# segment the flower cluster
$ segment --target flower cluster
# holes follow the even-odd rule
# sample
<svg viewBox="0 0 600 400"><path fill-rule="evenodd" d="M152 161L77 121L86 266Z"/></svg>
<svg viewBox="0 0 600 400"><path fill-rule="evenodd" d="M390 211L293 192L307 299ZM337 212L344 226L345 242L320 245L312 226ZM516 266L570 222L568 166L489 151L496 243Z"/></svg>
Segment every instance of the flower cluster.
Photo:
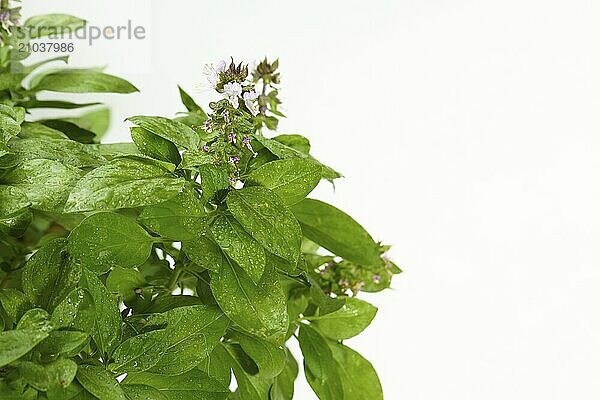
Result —
<svg viewBox="0 0 600 400"><path fill-rule="evenodd" d="M12 36L11 28L16 27L21 27L20 16L21 7L10 8L7 1L3 1L0 5L0 45L6 45L8 37Z"/></svg>
<svg viewBox="0 0 600 400"><path fill-rule="evenodd" d="M235 109L238 109L241 100L242 100L246 110L255 117L258 113L258 107L256 101L260 95L254 89L254 83L248 80L248 66L240 63L236 66L232 59L228 67L226 60L222 60L215 66L210 64L205 67L205 73L211 87L223 95Z"/></svg>
<svg viewBox="0 0 600 400"><path fill-rule="evenodd" d="M323 290L328 294L343 295L347 295L350 291L354 296L360 291L372 292L382 290L390 285L392 276L400 272L400 269L391 261L387 257L384 253L389 249L389 246L381 246L381 261L380 265L368 266L359 265L333 256L323 256L311 254L305 254L307 261L314 269L314 276Z"/></svg>

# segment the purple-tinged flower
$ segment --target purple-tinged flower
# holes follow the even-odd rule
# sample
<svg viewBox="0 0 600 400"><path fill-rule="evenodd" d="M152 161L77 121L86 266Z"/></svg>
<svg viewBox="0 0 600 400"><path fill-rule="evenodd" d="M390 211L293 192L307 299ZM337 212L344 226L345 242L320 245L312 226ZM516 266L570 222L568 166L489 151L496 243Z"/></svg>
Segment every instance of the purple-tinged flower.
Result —
<svg viewBox="0 0 600 400"><path fill-rule="evenodd" d="M230 176L228 179L230 185L235 186L235 185L237 181L238 180L234 177Z"/></svg>
<svg viewBox="0 0 600 400"><path fill-rule="evenodd" d="M246 146L247 149L253 153L255 153L253 148L251 144L251 139L250 137L245 135L242 139L242 143Z"/></svg>
<svg viewBox="0 0 600 400"><path fill-rule="evenodd" d="M240 157L236 156L232 156L229 158L229 162L234 165L237 165L240 161Z"/></svg>
<svg viewBox="0 0 600 400"><path fill-rule="evenodd" d="M210 150L209 146L207 145L203 145L202 147L202 151L207 152L211 151Z"/></svg>
<svg viewBox="0 0 600 400"><path fill-rule="evenodd" d="M212 130L212 123L210 119L208 119L204 121L202 128L204 130L207 132L211 132Z"/></svg>
<svg viewBox="0 0 600 400"><path fill-rule="evenodd" d="M372 277L372 279L375 284L379 284L381 281L381 276L377 274L374 274Z"/></svg>
<svg viewBox="0 0 600 400"><path fill-rule="evenodd" d="M221 114L222 117L227 121L229 121L229 118L230 114L228 110L224 110Z"/></svg>
<svg viewBox="0 0 600 400"><path fill-rule="evenodd" d="M0 23L2 27L2 29L9 33L10 36L10 27L14 25L15 25L11 18L11 16L10 11L5 11L1 13L0 14Z"/></svg>
<svg viewBox="0 0 600 400"><path fill-rule="evenodd" d="M228 134L227 139L229 143L235 144L237 140L237 138L236 134L232 133L230 134Z"/></svg>

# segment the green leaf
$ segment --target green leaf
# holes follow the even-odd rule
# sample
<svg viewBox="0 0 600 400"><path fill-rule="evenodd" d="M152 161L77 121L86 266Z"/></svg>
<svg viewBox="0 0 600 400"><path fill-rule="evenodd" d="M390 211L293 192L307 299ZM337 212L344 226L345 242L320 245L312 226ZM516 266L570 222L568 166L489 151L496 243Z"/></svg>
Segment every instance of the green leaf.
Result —
<svg viewBox="0 0 600 400"><path fill-rule="evenodd" d="M36 350L44 355L49 356L63 355L67 357L71 357L76 356L81 348L88 342L89 334L85 332L62 330L50 332L48 337L36 346Z"/></svg>
<svg viewBox="0 0 600 400"><path fill-rule="evenodd" d="M23 191L31 202L33 208L45 211L57 212L61 210L69 195L69 193L81 176L81 172L77 169L53 160L42 159L26 160L14 169L3 176L2 180L6 184L12 185L17 187Z"/></svg>
<svg viewBox="0 0 600 400"><path fill-rule="evenodd" d="M111 371L117 373L146 371L156 365L163 353L163 346L166 342L164 329L159 329L133 336L126 340L117 347L113 355L114 362L109 366Z"/></svg>
<svg viewBox="0 0 600 400"><path fill-rule="evenodd" d="M168 201L145 207L140 215L138 219L144 226L164 237L180 241L191 240L199 237L201 232L206 229L206 212L203 205L198 196L193 189L187 188L173 198Z"/></svg>
<svg viewBox="0 0 600 400"><path fill-rule="evenodd" d="M209 201L213 200L222 193L225 193L229 187L229 182L227 173L223 168L210 164L199 165L198 169L201 179L202 194L205 199Z"/></svg>
<svg viewBox="0 0 600 400"><path fill-rule="evenodd" d="M31 39L39 38L50 35L55 35L72 33L86 25L86 21L77 17L65 14L48 14L44 15L39 15L28 18L25 22L24 25Z"/></svg>
<svg viewBox="0 0 600 400"><path fill-rule="evenodd" d="M191 112L195 112L200 111L203 115L205 118L206 116L202 110L201 107L196 104L196 103L188 93L179 86L178 87L182 103L186 108L187 110Z"/></svg>
<svg viewBox="0 0 600 400"><path fill-rule="evenodd" d="M75 380L69 385L64 388L60 387L50 387L46 393L48 400L95 400L99 399L86 390Z"/></svg>
<svg viewBox="0 0 600 400"><path fill-rule="evenodd" d="M65 212L78 212L98 210L108 210L124 208L130 208L154 204L168 200L176 195L183 189L185 181L181 178L176 178L161 166L152 163L130 158L120 158L112 161L108 164L97 168L85 175L75 186L71 192L65 205Z"/></svg>
<svg viewBox="0 0 600 400"><path fill-rule="evenodd" d="M45 75L32 89L36 91L40 91L44 90L48 91L72 93L129 93L138 92L137 88L127 81L121 78L93 70L81 69L65 69Z"/></svg>
<svg viewBox="0 0 600 400"><path fill-rule="evenodd" d="M127 400L127 399L117 380L107 371L102 367L89 365L80 365L77 371L76 377L80 384L88 391L99 399L102 400Z"/></svg>
<svg viewBox="0 0 600 400"><path fill-rule="evenodd" d="M108 131L110 124L110 118L111 114L109 108L101 108L99 109L95 109L77 117L67 118L62 118L63 121L71 122L81 128L94 133L96 135L95 140L97 141Z"/></svg>
<svg viewBox="0 0 600 400"><path fill-rule="evenodd" d="M333 354L326 341L317 331L303 324L300 328L298 337L304 360L304 367L306 379L314 391L321 400L335 400L344 399L343 385L339 376L338 368L340 367L333 358Z"/></svg>
<svg viewBox="0 0 600 400"><path fill-rule="evenodd" d="M31 309L21 319L15 330L0 332L0 349L3 349L0 353L0 367L8 364L18 359L26 354L40 342L48 336L48 332L53 328L48 319L48 315L45 311L37 309Z"/></svg>
<svg viewBox="0 0 600 400"><path fill-rule="evenodd" d="M99 275L104 273L114 266L120 266L126 268L131 268L143 264L150 255L154 239L132 219L119 214L108 212L101 212L92 215L83 220L69 235L69 251L75 259Z"/></svg>
<svg viewBox="0 0 600 400"><path fill-rule="evenodd" d="M41 123L35 122L24 122L21 126L21 132L19 133L19 137L25 139L43 138L52 139L69 139L68 136L59 130L54 129Z"/></svg>
<svg viewBox="0 0 600 400"><path fill-rule="evenodd" d="M15 363L21 375L28 384L41 391L46 391L51 387L68 387L75 377L77 369L77 364L73 361L68 359L60 358L48 364L44 365L37 364L29 361L23 361Z"/></svg>
<svg viewBox="0 0 600 400"><path fill-rule="evenodd" d="M95 332L96 318L95 311L94 300L90 292L82 288L79 288L72 291L54 310L52 317L52 323L58 328L81 330L82 331L91 334Z"/></svg>
<svg viewBox="0 0 600 400"><path fill-rule="evenodd" d="M192 262L201 267L213 271L219 271L222 265L226 262L224 255L218 245L213 240L206 236L200 236L197 238L183 243L182 250Z"/></svg>
<svg viewBox="0 0 600 400"><path fill-rule="evenodd" d="M12 140L7 147L22 160L26 160L45 159L54 160L73 167L93 167L101 165L106 162L105 158L88 147L78 142L61 139L39 138L33 138L29 139Z"/></svg>
<svg viewBox="0 0 600 400"><path fill-rule="evenodd" d="M125 304L134 303L138 296L137 291L148 285L143 276L140 272L134 269L124 268L118 266L113 268L106 280L106 287L110 292L118 294Z"/></svg>
<svg viewBox="0 0 600 400"><path fill-rule="evenodd" d="M264 271L266 260L265 252L262 246L249 234L244 229L236 219L226 213L214 219L211 225L211 231L216 241L222 250L238 264L248 275L254 283L258 283Z"/></svg>
<svg viewBox="0 0 600 400"><path fill-rule="evenodd" d="M161 314L154 314L148 318L148 324L158 326L166 325L162 355L156 365L149 370L149 372L171 375L179 374L187 371L198 365L202 359L208 357L223 335L229 324L228 320L218 307L214 306L195 305L186 307L179 307Z"/></svg>
<svg viewBox="0 0 600 400"><path fill-rule="evenodd" d="M21 130L20 124L23 122L19 114L16 109L0 103L0 157L8 153L9 152L6 146L10 139L18 135Z"/></svg>
<svg viewBox="0 0 600 400"><path fill-rule="evenodd" d="M66 136L71 140L86 144L90 144L97 140L95 133L89 130L83 128L72 122L61 119L47 119L45 120L39 120L38 122L51 129L62 132Z"/></svg>
<svg viewBox="0 0 600 400"><path fill-rule="evenodd" d="M269 139L261 135L256 134L255 137L260 143L272 153L281 159L297 158L308 159L320 164L322 168L322 178L330 180L340 178L342 175L331 168L319 162L308 154L300 151L295 148L287 146L287 145L275 139ZM296 143L293 147L297 147Z"/></svg>
<svg viewBox="0 0 600 400"><path fill-rule="evenodd" d="M306 199L291 208L301 225L303 234L309 239L337 255L343 258L358 264L373 265L382 263L379 250L379 245L375 242L367 231L350 216L331 205L314 199Z"/></svg>
<svg viewBox="0 0 600 400"><path fill-rule="evenodd" d="M31 203L24 192L20 188L9 186L0 186L0 231L16 237L22 236L25 232L33 216L30 207Z"/></svg>
<svg viewBox="0 0 600 400"><path fill-rule="evenodd" d="M133 123L181 147L188 149L197 149L200 142L198 134L189 127L179 122L171 120L167 118L155 116L136 116L126 119Z"/></svg>
<svg viewBox="0 0 600 400"><path fill-rule="evenodd" d="M17 289L10 288L0 289L0 303L9 320L9 324L16 323L22 316L25 312L31 308L31 305L26 295Z"/></svg>
<svg viewBox="0 0 600 400"><path fill-rule="evenodd" d="M139 385L123 385L121 386L128 400L168 400L168 398L162 394L159 390L147 385Z"/></svg>
<svg viewBox="0 0 600 400"><path fill-rule="evenodd" d="M264 187L250 187L230 192L227 198L227 203L231 212L244 228L248 232L261 244L272 253L296 265L299 256L302 236L298 223L293 214L285 207L274 193Z"/></svg>
<svg viewBox="0 0 600 400"><path fill-rule="evenodd" d="M212 164L216 159L214 154L202 151L203 150L188 150L183 153L182 157L182 161L178 167L182 169L193 170L199 170L199 167ZM210 198L207 196L208 200Z"/></svg>
<svg viewBox="0 0 600 400"><path fill-rule="evenodd" d="M306 159L294 158L274 161L266 164L251 172L248 178L250 182L258 184L272 190L287 205L292 205L304 199L317 185L321 178L321 167L317 164Z"/></svg>
<svg viewBox="0 0 600 400"><path fill-rule="evenodd" d="M148 319L147 326L166 327L160 331L153 331L128 339L114 352L115 364L110 366L114 372L138 371L146 371L168 375L177 375L190 370L197 366L203 358L207 357L223 336L228 325L228 320L218 308L213 306L198 305L176 308L161 314L153 314Z"/></svg>
<svg viewBox="0 0 600 400"><path fill-rule="evenodd" d="M383 394L381 384L376 372L370 362L365 359L358 353L346 346L335 342L329 342L329 346L332 352L333 357L339 366L338 371L341 379L344 395L343 400L362 400L366 399L373 400L383 400Z"/></svg>
<svg viewBox="0 0 600 400"><path fill-rule="evenodd" d="M155 388L169 400L189 400L193 399L212 400L223 400L227 399L230 393L228 388L199 369L194 369L183 374L172 376L144 372L140 373L132 373L127 375L123 382L126 385L145 385Z"/></svg>
<svg viewBox="0 0 600 400"><path fill-rule="evenodd" d="M141 153L150 157L177 165L181 162L181 157L176 145L169 141L145 129L138 127L131 127L131 135L134 142Z"/></svg>
<svg viewBox="0 0 600 400"><path fill-rule="evenodd" d="M247 364L252 362L239 346L235 345L225 345L232 363L233 370L235 374L238 387L232 398L242 400L259 400L268 399L270 389L273 383L273 379L264 379L250 373L244 368Z"/></svg>
<svg viewBox="0 0 600 400"><path fill-rule="evenodd" d="M102 353L104 358L112 353L119 343L122 329L122 324L118 301L115 296L111 295L102 282L97 278L93 272L84 269L81 278L80 286L88 291L93 299L94 309L94 331L90 333L95 342ZM86 389L90 390L86 385L82 383Z"/></svg>
<svg viewBox="0 0 600 400"><path fill-rule="evenodd" d="M53 100L39 100L31 100L19 103L22 106L27 109L43 108L46 109L75 109L89 107L98 105L103 104L98 102L90 103L76 103L67 101Z"/></svg>
<svg viewBox="0 0 600 400"><path fill-rule="evenodd" d="M296 134L283 134L275 137L272 139L283 144L301 153L308 155L310 152L311 146L309 140L303 136Z"/></svg>
<svg viewBox="0 0 600 400"><path fill-rule="evenodd" d="M341 308L334 312L318 317L312 317L313 324L326 336L333 339L344 340L355 336L362 332L371 323L377 312L377 308L366 302L356 298L352 297L346 299L345 303Z"/></svg>
<svg viewBox="0 0 600 400"><path fill-rule="evenodd" d="M22 282L24 293L26 294L33 305L52 311L78 284L81 273L81 266L73 262L66 250L67 244L67 240L62 238L58 238L44 244L27 262L23 271Z"/></svg>
<svg viewBox="0 0 600 400"><path fill-rule="evenodd" d="M211 281L210 286L214 296L223 312L235 323L245 331L255 336L279 343L283 341L288 325L288 316L286 310L286 297L282 290L276 275L271 266L267 266L259 284L255 285L244 270L232 262L224 262L218 272L211 272Z"/></svg>
<svg viewBox="0 0 600 400"><path fill-rule="evenodd" d="M258 377L265 379L273 378L279 375L284 369L286 361L286 354L283 346L272 343L237 331L234 335L235 340L237 340L244 352L255 362L258 367Z"/></svg>
<svg viewBox="0 0 600 400"><path fill-rule="evenodd" d="M298 374L298 365L290 351L286 348L285 355L286 353L286 360L284 369L276 378L269 395L269 400L292 400L294 393L294 384Z"/></svg>
<svg viewBox="0 0 600 400"><path fill-rule="evenodd" d="M209 356L205 358L199 363L198 368L200 369L212 378L222 383L224 387L229 387L231 380L231 367L228 361L229 357L227 351L222 343L218 343Z"/></svg>

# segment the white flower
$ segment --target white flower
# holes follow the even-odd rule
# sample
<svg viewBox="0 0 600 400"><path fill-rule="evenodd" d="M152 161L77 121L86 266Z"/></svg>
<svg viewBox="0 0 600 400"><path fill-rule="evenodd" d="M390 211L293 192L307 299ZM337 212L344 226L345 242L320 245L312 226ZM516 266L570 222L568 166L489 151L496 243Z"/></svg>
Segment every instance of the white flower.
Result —
<svg viewBox="0 0 600 400"><path fill-rule="evenodd" d="M233 106L234 108L238 108L239 104L239 97L242 92L242 85L238 82L231 82L223 85L224 94L225 96Z"/></svg>
<svg viewBox="0 0 600 400"><path fill-rule="evenodd" d="M206 76L207 74L207 80L209 81L210 85L214 90L220 81L220 76L221 72L224 72L227 66L227 61L221 60L216 66L216 67L211 64L206 64L203 71Z"/></svg>
<svg viewBox="0 0 600 400"><path fill-rule="evenodd" d="M244 93L243 96L244 102L249 111L255 116L258 114L258 108L257 103L253 100L256 100L259 96L259 94L254 90L252 90L252 91Z"/></svg>

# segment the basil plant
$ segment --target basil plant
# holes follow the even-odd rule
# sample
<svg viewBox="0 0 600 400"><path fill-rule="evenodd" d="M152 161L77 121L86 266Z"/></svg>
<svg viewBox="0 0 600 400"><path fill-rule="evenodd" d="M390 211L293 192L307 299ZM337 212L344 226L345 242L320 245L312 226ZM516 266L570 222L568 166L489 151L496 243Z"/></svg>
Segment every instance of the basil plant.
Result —
<svg viewBox="0 0 600 400"><path fill-rule="evenodd" d="M180 87L184 112L174 119L156 116L129 117L132 143L101 144L101 139L108 126L108 110L98 104L38 99L39 92L88 93L129 93L137 90L131 83L95 69L40 68L45 62L29 64L25 43L61 28L80 29L86 22L73 16L54 14L21 20L19 9L2 0L0 18L0 399L38 399L165 400L208 399L277 400L292 399L299 365L287 346L288 341L299 341L306 379L320 400L383 399L382 388L371 363L342 342L361 333L371 322L378 309L356 296L361 292L378 292L389 287L392 276L401 270L384 256L388 248L375 241L353 218L331 205L307 197L321 180L333 181L341 175L310 155L310 143L303 135L274 135L280 117L278 62L261 61L255 68L229 60L207 68L209 83L222 96L205 111ZM30 111L41 108L59 110L83 109L80 117L32 119ZM67 56L45 61L66 64Z"/></svg>

